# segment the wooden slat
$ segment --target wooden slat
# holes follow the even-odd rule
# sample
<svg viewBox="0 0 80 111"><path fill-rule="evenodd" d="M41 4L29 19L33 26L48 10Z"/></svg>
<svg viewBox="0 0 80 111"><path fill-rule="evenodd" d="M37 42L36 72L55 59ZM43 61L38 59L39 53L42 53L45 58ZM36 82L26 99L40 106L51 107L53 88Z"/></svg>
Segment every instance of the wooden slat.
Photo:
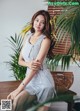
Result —
<svg viewBox="0 0 80 111"><path fill-rule="evenodd" d="M3 81L5 82L0 82L0 101L2 99L6 99L9 93L16 89L19 85L21 82L22 81Z"/></svg>
<svg viewBox="0 0 80 111"><path fill-rule="evenodd" d="M69 49L71 45L70 37L68 35L67 38L64 39L64 41L62 40L57 44L55 45L53 51L54 55L59 54L67 54ZM66 42L67 40L67 44Z"/></svg>
<svg viewBox="0 0 80 111"><path fill-rule="evenodd" d="M53 52L54 55L61 54L67 54L69 49L71 45L70 37L67 33L65 40L64 41L62 40L57 44L55 46L52 52ZM53 17L55 15L60 15L62 13L63 9L63 7L59 6L48 6L48 12L49 12L51 17ZM52 0L50 1L54 1L56 0ZM67 45L66 43L67 40Z"/></svg>
<svg viewBox="0 0 80 111"><path fill-rule="evenodd" d="M53 6L48 6L48 10L50 14L51 18L53 15L60 15L62 13L63 7L55 6L57 7Z"/></svg>

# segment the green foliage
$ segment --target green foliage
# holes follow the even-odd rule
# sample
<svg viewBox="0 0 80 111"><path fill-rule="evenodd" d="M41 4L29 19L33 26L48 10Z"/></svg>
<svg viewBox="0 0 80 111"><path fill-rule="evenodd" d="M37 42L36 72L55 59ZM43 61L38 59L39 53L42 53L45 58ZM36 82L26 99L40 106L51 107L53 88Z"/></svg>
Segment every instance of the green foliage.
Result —
<svg viewBox="0 0 80 111"><path fill-rule="evenodd" d="M36 105L25 111L37 111L37 109L47 103L59 102L60 101L73 102L77 100L80 100L80 97L77 98L76 96L74 99L73 95L69 94L67 94L63 95L65 94L57 96L56 96L47 101Z"/></svg>
<svg viewBox="0 0 80 111"><path fill-rule="evenodd" d="M56 23L58 30L56 34L57 36L57 40L60 40L61 38L65 38L68 32L70 34L72 45L71 46L72 48L71 49L77 48L76 49L78 48L79 51L80 43L80 30L79 32L80 26L80 6L68 6L68 7L64 9L64 13L61 14L58 18L56 22ZM75 44L75 48L74 46Z"/></svg>
<svg viewBox="0 0 80 111"><path fill-rule="evenodd" d="M55 55L52 59L48 59L47 62L47 64L50 70L52 71L56 70L56 69L60 63L61 66L61 69L64 70L65 70L66 67L68 69L70 64L71 56L72 55L63 55L59 54L61 55ZM75 62L76 62L76 61L75 60Z"/></svg>
<svg viewBox="0 0 80 111"><path fill-rule="evenodd" d="M15 37L11 36L10 37L8 40L11 46L11 48L13 52L13 54L10 54L10 56L11 60L5 63L8 63L10 70L13 71L13 75L16 79L17 80L23 80L25 76L26 68L27 67L23 67L18 64L19 55L22 47L23 38L21 36L17 36L17 34L15 34Z"/></svg>
<svg viewBox="0 0 80 111"><path fill-rule="evenodd" d="M61 54L54 55L54 50L53 52L53 56L51 60L48 60L49 66L50 64L51 70L53 70L58 66L59 62L61 63L61 67L64 71L66 67L67 68L68 68L70 64L71 59L72 60L80 67L78 63L76 62L80 60L80 6L67 6L69 7L64 7L63 11L61 15L55 16L57 17L56 21L55 25L56 24L55 28L57 29L55 29L56 35L56 41L55 45L61 43L59 42L64 42L65 39L66 39L65 44L65 50L68 44L68 40L66 38L69 37L70 37L71 43L70 48L68 50L67 54L64 55L63 53ZM53 16L53 22L55 18ZM53 30L54 32L54 29Z"/></svg>

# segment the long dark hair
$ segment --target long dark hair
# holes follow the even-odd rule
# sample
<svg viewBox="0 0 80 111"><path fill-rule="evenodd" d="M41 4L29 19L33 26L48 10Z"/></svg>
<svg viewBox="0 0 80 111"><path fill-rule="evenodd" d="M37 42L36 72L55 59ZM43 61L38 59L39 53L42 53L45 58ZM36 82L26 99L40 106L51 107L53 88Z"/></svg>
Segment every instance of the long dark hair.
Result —
<svg viewBox="0 0 80 111"><path fill-rule="evenodd" d="M50 20L50 16L48 12L49 11L41 10L37 12L33 15L31 22L32 28L31 27L31 32L34 33L35 31L33 27L33 25L35 18L39 15L40 15L44 16L45 22L44 27L42 31L42 33L48 37L50 39L51 39L50 35L51 37L51 27Z"/></svg>
<svg viewBox="0 0 80 111"><path fill-rule="evenodd" d="M52 57L51 56L53 44L53 41L51 35L51 27L50 20L50 16L49 12L44 10L39 10L41 11L36 12L33 16L31 20L31 23L32 27L30 31L32 32L30 33L34 33L35 31L33 27L34 21L37 16L40 15L44 16L45 22L44 27L42 31L42 33L48 37L51 41L51 45L49 50L48 53L48 58Z"/></svg>

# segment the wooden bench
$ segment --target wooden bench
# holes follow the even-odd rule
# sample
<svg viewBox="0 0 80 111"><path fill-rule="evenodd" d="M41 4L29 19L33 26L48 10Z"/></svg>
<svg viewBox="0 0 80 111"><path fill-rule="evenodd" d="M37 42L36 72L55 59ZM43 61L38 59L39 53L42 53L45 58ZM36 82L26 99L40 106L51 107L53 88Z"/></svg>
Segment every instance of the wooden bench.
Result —
<svg viewBox="0 0 80 111"><path fill-rule="evenodd" d="M19 84L21 83L21 81L4 81L4 82L0 82L0 102L1 102L1 99L6 99L7 95L14 90L19 86ZM59 84L55 76L55 73L57 75L58 74L58 77L57 78L61 80L60 78L62 78L62 79L66 79L66 78L63 78L61 74L64 74L64 75L67 74L67 75L73 72L65 72L63 73L63 72L51 72L54 79L55 81L55 85L56 85L57 96L59 96L59 95L66 95L67 94L68 95L68 94L71 94L72 96L76 95L76 93L70 90L67 90L65 91L62 89L63 91L61 91L61 86L59 86ZM73 108L73 101L70 102L69 101L64 101L68 103L68 111L72 111L72 108ZM74 82L72 80L70 81L71 82L71 84ZM68 87L70 87L70 85L68 85ZM60 77L59 76L60 76ZM68 78L67 79L68 79ZM73 78L72 78L73 79ZM69 80L68 81L69 81ZM64 83L63 83L64 84ZM67 86L67 85L66 85Z"/></svg>
<svg viewBox="0 0 80 111"><path fill-rule="evenodd" d="M21 82L22 81L3 81L5 82L0 82L0 102L1 100L2 99L6 99L8 94L17 88Z"/></svg>

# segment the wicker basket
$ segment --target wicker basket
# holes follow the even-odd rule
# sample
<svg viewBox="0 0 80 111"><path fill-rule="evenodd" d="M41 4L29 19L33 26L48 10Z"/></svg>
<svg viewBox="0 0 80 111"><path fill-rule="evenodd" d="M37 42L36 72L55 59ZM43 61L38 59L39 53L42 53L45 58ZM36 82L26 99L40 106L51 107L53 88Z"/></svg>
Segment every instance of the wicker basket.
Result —
<svg viewBox="0 0 80 111"><path fill-rule="evenodd" d="M74 79L73 72L59 72L55 71L57 72L51 72L54 79L55 85L55 86L57 93L62 93L68 90L70 89L68 88L70 88L72 84Z"/></svg>

